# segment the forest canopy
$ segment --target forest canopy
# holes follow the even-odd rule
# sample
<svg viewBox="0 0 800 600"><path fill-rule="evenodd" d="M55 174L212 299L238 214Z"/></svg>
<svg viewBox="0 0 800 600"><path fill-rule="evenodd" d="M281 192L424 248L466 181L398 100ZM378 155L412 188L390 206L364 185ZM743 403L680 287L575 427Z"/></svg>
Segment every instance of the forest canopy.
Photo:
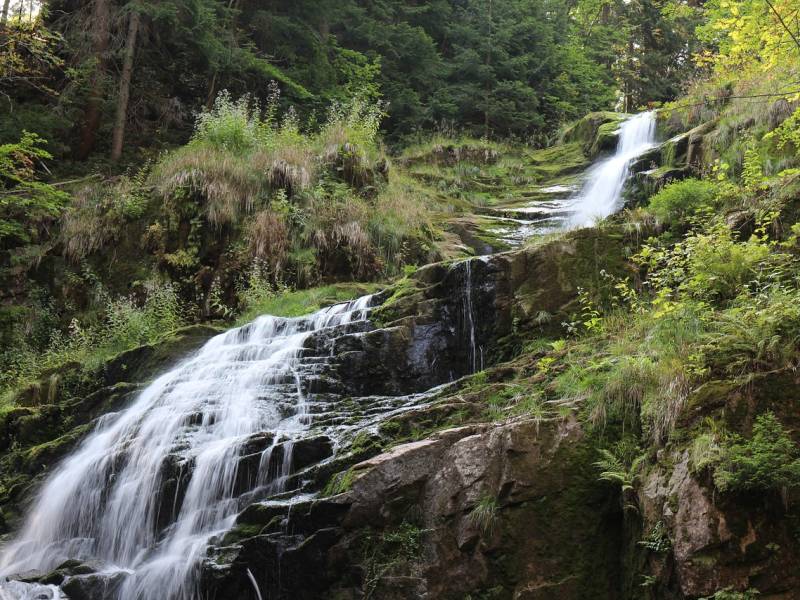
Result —
<svg viewBox="0 0 800 600"><path fill-rule="evenodd" d="M432 129L459 131L489 137L514 137L541 145L565 122L591 111L619 106L626 109L672 99L697 69L692 57L699 49L693 32L707 9L683 0L437 0L429 2L333 0L229 0L50 0L5 0L2 12L4 48L0 65L0 91L3 95L1 137L15 140L27 129L50 141L53 154L85 160L94 153L118 158L131 148L168 146L189 139L194 113L211 106L219 91L226 89L236 98L246 92L265 100L271 80L278 82L285 103L297 107L304 121L320 119L330 103L358 95L367 101L381 101L387 114L382 127L394 143Z"/></svg>

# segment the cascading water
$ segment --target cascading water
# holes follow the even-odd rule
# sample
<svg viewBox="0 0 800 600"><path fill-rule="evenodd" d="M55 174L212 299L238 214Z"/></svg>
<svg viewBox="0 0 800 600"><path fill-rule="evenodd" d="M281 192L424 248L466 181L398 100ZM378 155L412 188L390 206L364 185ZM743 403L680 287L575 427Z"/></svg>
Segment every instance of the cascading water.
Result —
<svg viewBox="0 0 800 600"><path fill-rule="evenodd" d="M478 345L476 341L476 336L475 311L473 299L475 284L473 280L472 267L474 261L478 261L485 262L486 257L477 257L454 264L458 266L462 264L464 269L463 282L463 321L465 330L464 335L469 345L468 350L468 364L470 373L475 373L484 368L483 347Z"/></svg>
<svg viewBox="0 0 800 600"><path fill-rule="evenodd" d="M621 124L618 145L614 155L598 163L590 169L588 179L580 192L574 199L571 205L573 213L567 222L568 227L581 227L591 225L597 220L608 216L619 210L624 185L628 178L632 162L643 153L655 145L655 112L651 111L635 115Z"/></svg>
<svg viewBox="0 0 800 600"><path fill-rule="evenodd" d="M304 344L310 336L328 328L367 323L370 296L348 303L335 305L307 317L290 319L265 316L211 339L196 354L150 384L126 410L99 418L96 429L45 483L18 539L4 549L0 561L0 576L34 569L46 571L71 558L100 562L104 571L117 573L122 578L116 596L124 600L157 600L198 598L196 572L211 537L229 529L243 506L237 478L243 446L256 435L272 432L272 443L263 451L255 484L263 487L262 497L280 490L290 471L292 442L308 430L310 421L302 386L303 377L319 366L320 357L304 358ZM0 583L0 597L26 598L23 583ZM168 471L179 473L173 497L163 498ZM272 454L280 442L283 451L278 466L270 469ZM38 586L50 595L36 597L60 597L54 586ZM179 498L180 480L186 482Z"/></svg>

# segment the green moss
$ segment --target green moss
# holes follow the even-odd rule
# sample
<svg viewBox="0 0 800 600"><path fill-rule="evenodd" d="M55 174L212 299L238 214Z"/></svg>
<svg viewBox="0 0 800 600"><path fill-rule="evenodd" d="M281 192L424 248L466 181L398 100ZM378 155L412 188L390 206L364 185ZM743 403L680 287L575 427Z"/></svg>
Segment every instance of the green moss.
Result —
<svg viewBox="0 0 800 600"><path fill-rule="evenodd" d="M566 127L561 134L561 139L566 143L575 142L585 145L588 149L593 144L598 130L602 125L607 124L617 125L629 115L608 111L591 112L574 123Z"/></svg>
<svg viewBox="0 0 800 600"><path fill-rule="evenodd" d="M360 296L376 292L382 285L378 283L353 283L343 283L301 290L278 293L254 306L248 307L247 311L237 320L237 324L244 324L261 315L269 315L285 317L296 317L305 315L316 311L323 307L351 300Z"/></svg>
<svg viewBox="0 0 800 600"><path fill-rule="evenodd" d="M610 121L599 126L594 140L591 145L589 152L590 156L596 156L603 152L611 152L616 148L618 140L620 123L619 121Z"/></svg>
<svg viewBox="0 0 800 600"><path fill-rule="evenodd" d="M353 468L334 474L323 489L322 494L324 496L333 496L344 493L350 490L356 479L356 474Z"/></svg>
<svg viewBox="0 0 800 600"><path fill-rule="evenodd" d="M224 545L230 545L259 535L265 531L271 529L269 524L265 526L254 524L238 524L227 532L223 538L221 544ZM281 517L274 517L279 520Z"/></svg>
<svg viewBox="0 0 800 600"><path fill-rule="evenodd" d="M353 439L350 445L349 449L351 453L358 455L370 452L373 453L380 451L381 446L380 440L372 433L368 431L359 431Z"/></svg>
<svg viewBox="0 0 800 600"><path fill-rule="evenodd" d="M59 458L65 455L73 445L85 435L93 426L89 423L77 427L68 433L55 439L46 442L32 447L26 450L23 455L23 459L26 465L28 470L34 471L37 466L49 466Z"/></svg>
<svg viewBox="0 0 800 600"><path fill-rule="evenodd" d="M421 295L424 287L418 276L420 272L416 272L413 276L400 279L389 288L390 295L383 303L372 311L371 318L373 322L378 326L382 326L398 318L410 308Z"/></svg>
<svg viewBox="0 0 800 600"><path fill-rule="evenodd" d="M591 163L584 153L583 146L576 142L559 145L531 152L528 157L532 165L531 172L539 179L551 182L556 178L575 173L587 167Z"/></svg>

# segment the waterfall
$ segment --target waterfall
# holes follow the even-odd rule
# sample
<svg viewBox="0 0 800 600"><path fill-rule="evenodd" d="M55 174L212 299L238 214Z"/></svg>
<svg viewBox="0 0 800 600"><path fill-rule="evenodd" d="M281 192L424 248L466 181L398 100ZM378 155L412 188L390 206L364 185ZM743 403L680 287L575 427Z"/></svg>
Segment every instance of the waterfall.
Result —
<svg viewBox="0 0 800 600"><path fill-rule="evenodd" d="M478 285L473 275L473 262L477 261L486 264L487 256L479 256L454 263L451 268L455 272L459 272L463 266L462 284L462 303L461 310L462 334L467 345L467 364L469 373L476 373L484 368L484 347L478 344L476 338L476 313L473 296Z"/></svg>
<svg viewBox="0 0 800 600"><path fill-rule="evenodd" d="M122 574L118 597L124 600L165 600L198 598L196 574L210 538L229 530L242 507L239 465L246 444L256 436L273 435L263 452L254 484L268 487L262 497L282 486L290 472L292 443L311 427L302 385L305 376L313 372L326 357L305 357L305 342L314 334L328 328L367 325L370 297L335 305L307 317L289 319L268 316L210 339L199 351L145 388L127 409L99 418L95 429L46 480L18 538L5 548L0 558L0 576L34 569L48 571L70 558L101 563L104 571ZM270 457L279 444L283 445L281 464L270 473ZM11 593L22 583L0 583L0 599L4 589ZM178 482L172 489L164 484L169 480Z"/></svg>
<svg viewBox="0 0 800 600"><path fill-rule="evenodd" d="M574 212L567 223L569 227L578 227L589 226L599 219L607 217L620 209L621 199L624 185L628 177L632 162L655 144L655 111L650 111L635 115L621 124L618 144L615 154L601 161L590 169L588 179L582 189L572 202L571 208Z"/></svg>

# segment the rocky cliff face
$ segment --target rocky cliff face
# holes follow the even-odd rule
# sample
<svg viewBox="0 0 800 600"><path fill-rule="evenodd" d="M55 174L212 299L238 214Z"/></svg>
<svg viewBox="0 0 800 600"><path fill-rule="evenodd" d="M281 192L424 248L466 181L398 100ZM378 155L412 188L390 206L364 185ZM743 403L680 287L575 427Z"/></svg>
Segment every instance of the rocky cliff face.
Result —
<svg viewBox="0 0 800 600"><path fill-rule="evenodd" d="M239 516L238 531L249 530L257 534L227 546L224 539L203 570L213 597L247 597L253 593L246 569L252 572L264 596L272 598L421 598L510 597L527 599L599 597L619 598L620 510L615 498L597 481L591 466L591 452L575 419L550 424L525 419L500 425L469 425L440 431L423 440L399 445L351 467L349 489L333 496L285 505L256 504Z"/></svg>

